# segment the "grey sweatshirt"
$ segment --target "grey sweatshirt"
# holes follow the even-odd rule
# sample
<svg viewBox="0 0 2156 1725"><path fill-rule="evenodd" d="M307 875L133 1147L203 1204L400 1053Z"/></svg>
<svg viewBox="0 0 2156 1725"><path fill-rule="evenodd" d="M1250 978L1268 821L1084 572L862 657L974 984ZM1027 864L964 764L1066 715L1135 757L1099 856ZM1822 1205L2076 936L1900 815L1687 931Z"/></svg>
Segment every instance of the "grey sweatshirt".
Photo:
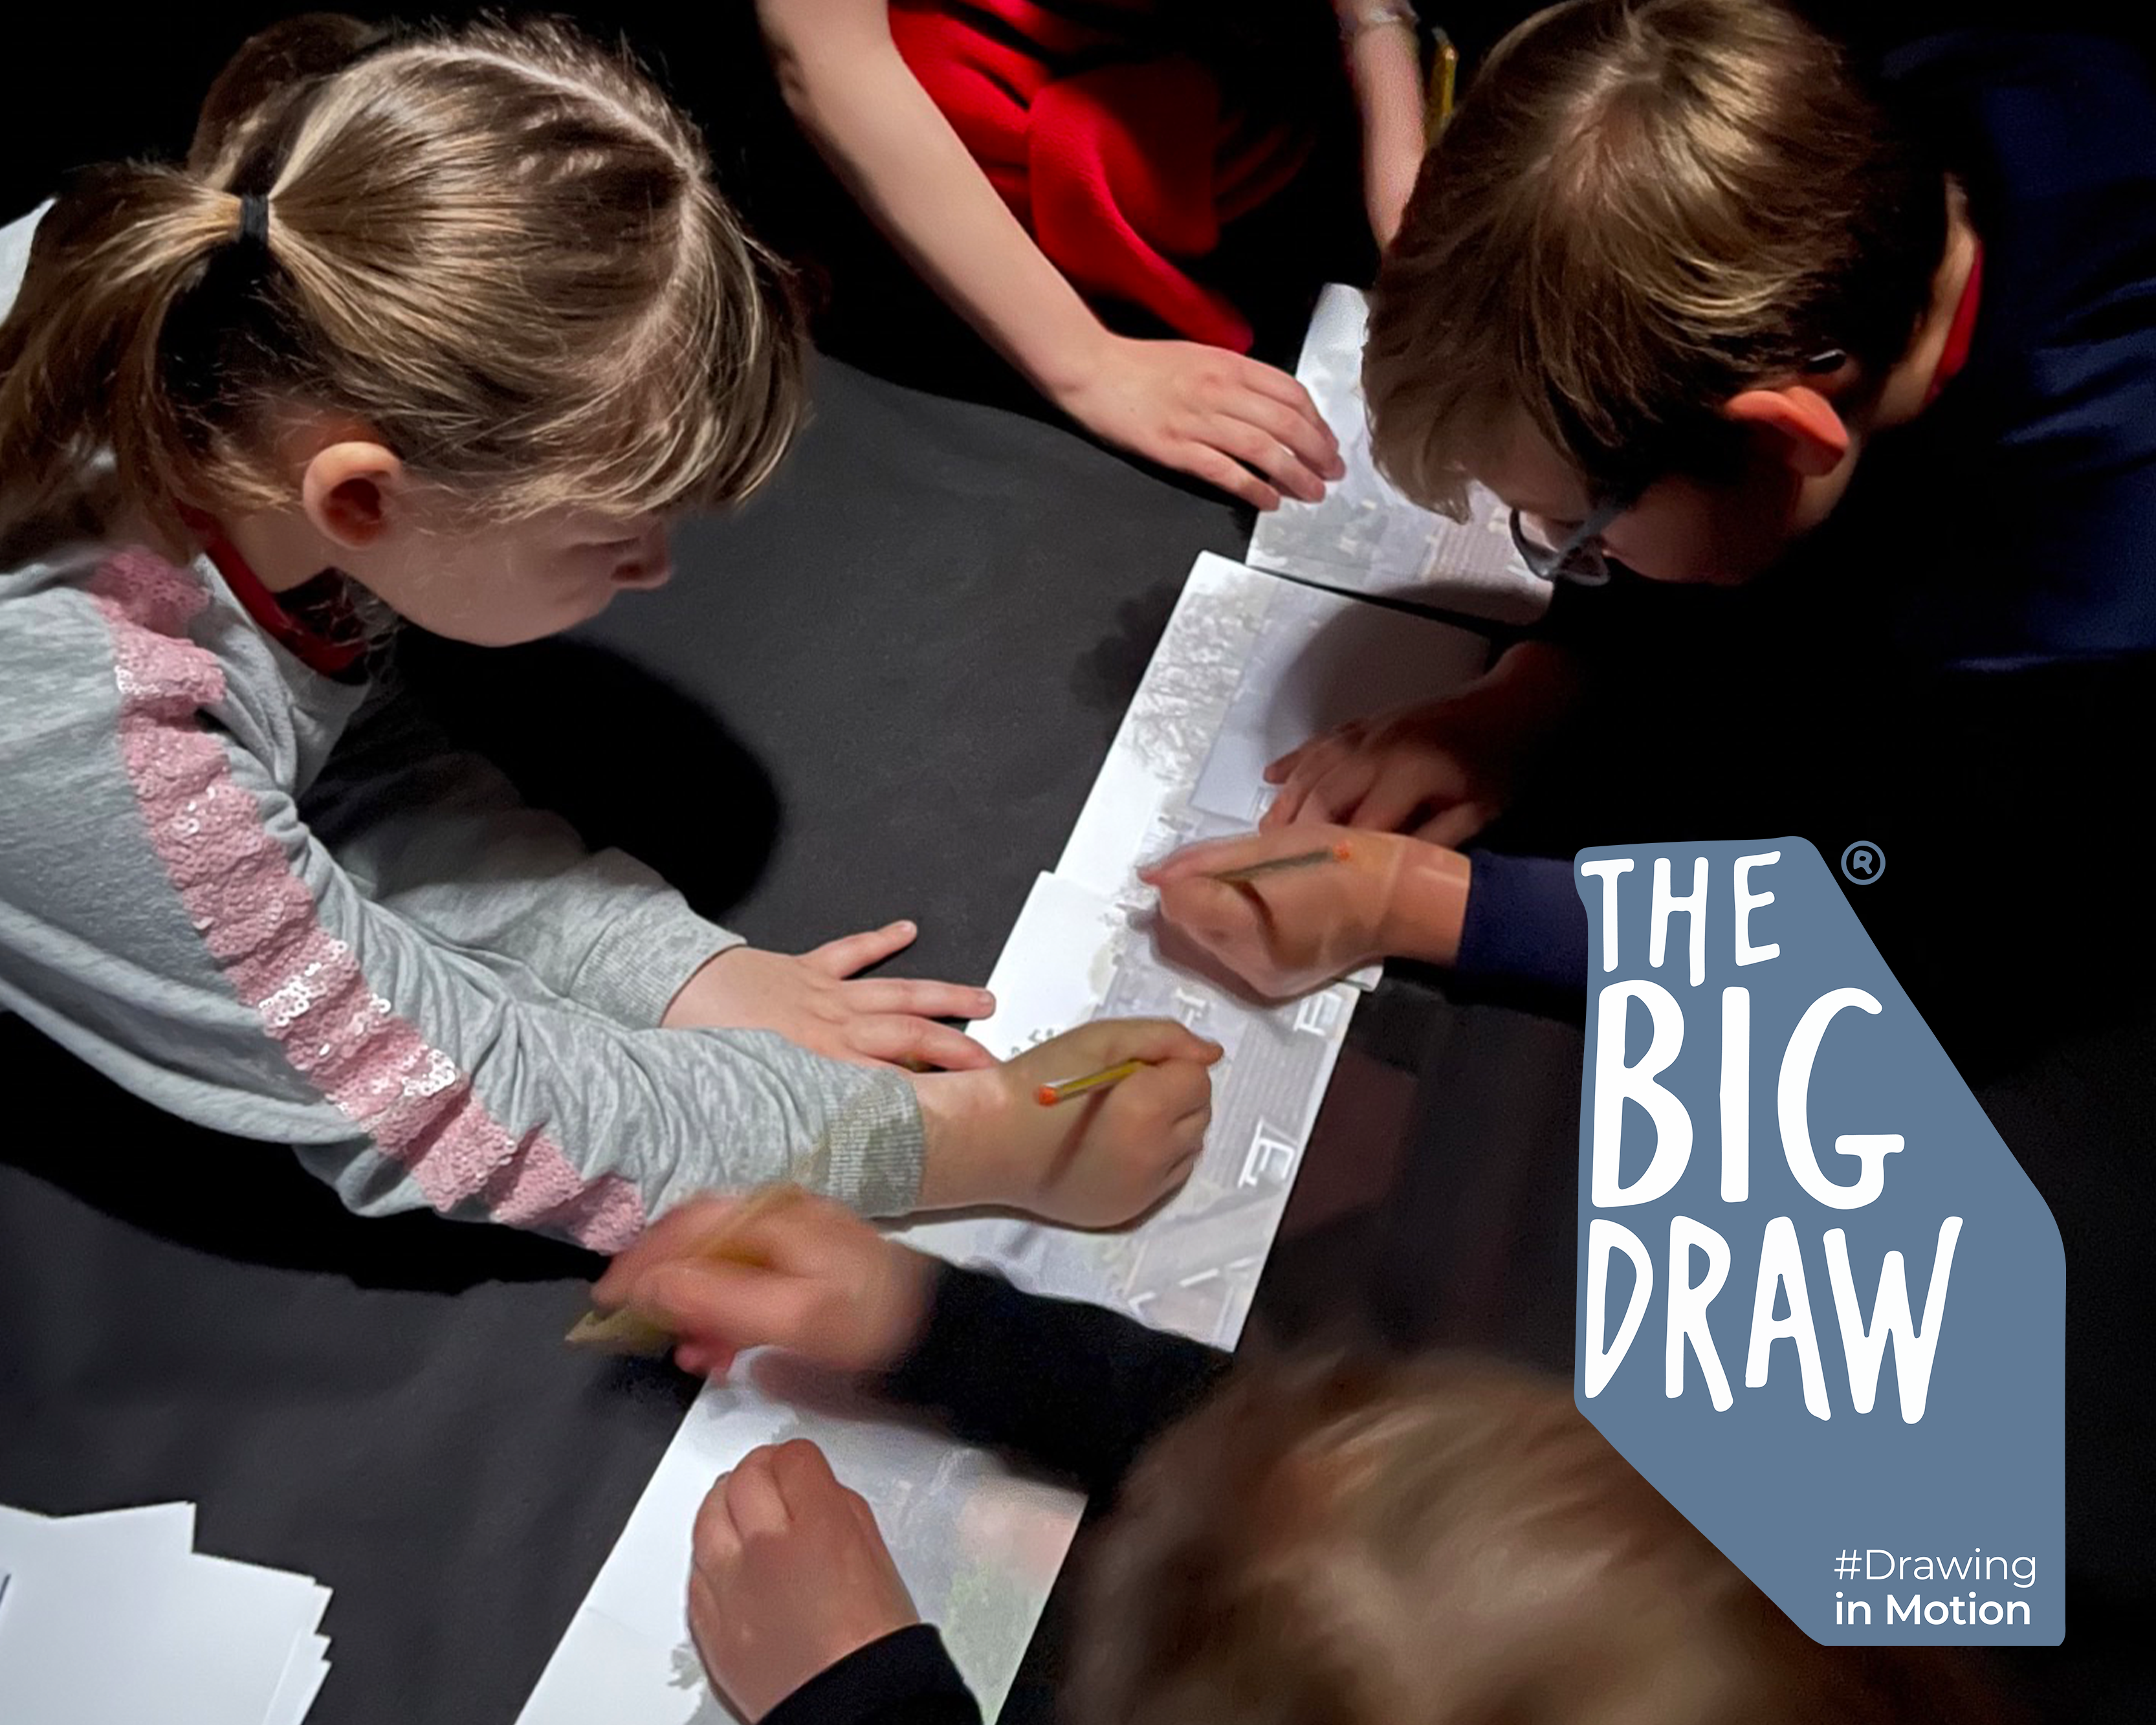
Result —
<svg viewBox="0 0 2156 1725"><path fill-rule="evenodd" d="M100 529L13 532L0 574L0 1008L14 1011L126 1087L180 1117L238 1136L285 1142L360 1212L417 1207L546 1230L609 1251L684 1196L788 1174L872 1214L903 1212L918 1195L923 1142L918 1106L905 1075L814 1057L771 1032L660 1029L657 1020L689 975L739 937L699 917L652 872L618 851L589 852L565 823L523 808L498 773L446 747L380 677L345 680L315 668L267 633L207 557L177 566ZM0 231L0 314L16 295L28 222Z"/></svg>

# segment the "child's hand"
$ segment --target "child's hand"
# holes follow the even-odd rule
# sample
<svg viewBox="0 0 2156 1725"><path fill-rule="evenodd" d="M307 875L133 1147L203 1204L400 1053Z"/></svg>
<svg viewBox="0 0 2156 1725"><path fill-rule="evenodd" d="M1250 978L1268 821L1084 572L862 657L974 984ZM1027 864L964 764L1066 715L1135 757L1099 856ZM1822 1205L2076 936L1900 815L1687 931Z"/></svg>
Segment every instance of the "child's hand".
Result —
<svg viewBox="0 0 2156 1725"><path fill-rule="evenodd" d="M711 959L684 986L661 1020L667 1028L717 1027L771 1029L812 1052L856 1063L891 1065L911 1063L960 1070L990 1066L993 1057L971 1037L932 1020L942 1017L982 1019L993 1011L993 998L986 990L938 982L886 978L852 980L857 973L886 959L911 942L917 931L909 921L834 940L798 957L746 947L733 948Z"/></svg>
<svg viewBox="0 0 2156 1725"><path fill-rule="evenodd" d="M721 1375L742 1348L779 1346L832 1368L860 1373L889 1369L912 1348L926 1321L934 1271L933 1260L884 1236L842 1204L806 1194L735 1224L738 1199L698 1198L670 1212L614 1259L593 1290L593 1301L603 1309L631 1308L680 1338L674 1357L682 1369L698 1375ZM710 1250L723 1237L723 1255Z"/></svg>
<svg viewBox="0 0 2156 1725"><path fill-rule="evenodd" d="M920 1620L866 1501L836 1481L819 1449L804 1439L754 1450L711 1488L696 1520L688 1610L694 1640L711 1682L752 1725L808 1681L860 1648Z"/></svg>
<svg viewBox="0 0 2156 1725"><path fill-rule="evenodd" d="M1075 1227L1108 1227L1128 1222L1179 1188L1199 1158L1211 1116L1210 1066L1221 1056L1221 1047L1167 1019L1102 1019L1058 1036L987 1072L926 1076L915 1081L928 1135L921 1204L927 1209L982 1204L1014 1208ZM1040 1086L1092 1074L1133 1059L1151 1064L1116 1084L1050 1106L1039 1101Z"/></svg>
<svg viewBox="0 0 2156 1725"><path fill-rule="evenodd" d="M1455 853L1394 835L1348 831L1337 827L1301 826L1283 832L1194 844L1140 873L1159 893L1161 921L1267 999L1285 999L1311 991L1383 956L1412 956L1447 963L1456 955L1467 883L1467 863ZM1347 855L1235 882L1218 880L1214 875L1280 859L1338 848Z"/></svg>
<svg viewBox="0 0 2156 1725"><path fill-rule="evenodd" d="M1582 673L1570 650L1530 639L1511 646L1482 676L1450 697L1399 706L1320 736L1270 764L1265 778L1282 788L1259 824L1268 834L1296 824L1337 823L1373 830L1405 832L1434 845L1455 846L1464 843L1501 812L1522 769L1578 704Z"/></svg>
<svg viewBox="0 0 2156 1725"><path fill-rule="evenodd" d="M1509 796L1521 742L1491 721L1486 710L1471 702L1447 699L1401 706L1327 732L1270 764L1264 777L1281 788L1260 822L1260 831L1276 834L1291 826L1334 824L1382 832L1405 832L1436 845L1461 845L1496 817Z"/></svg>
<svg viewBox="0 0 2156 1725"><path fill-rule="evenodd" d="M1075 383L1056 393L1057 405L1098 437L1157 463L1193 475L1265 511L1276 506L1283 494L1309 501L1322 500L1327 482L1345 474L1336 439L1302 386L1286 372L1234 352L1199 343L1110 336L1093 364L1082 367Z"/></svg>

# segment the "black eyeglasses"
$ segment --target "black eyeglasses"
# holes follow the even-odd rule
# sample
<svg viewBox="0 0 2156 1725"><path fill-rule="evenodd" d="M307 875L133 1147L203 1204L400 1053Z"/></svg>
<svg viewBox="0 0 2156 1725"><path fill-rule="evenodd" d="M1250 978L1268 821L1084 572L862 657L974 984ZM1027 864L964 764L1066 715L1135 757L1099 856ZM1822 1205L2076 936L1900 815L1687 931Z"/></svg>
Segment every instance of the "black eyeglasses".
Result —
<svg viewBox="0 0 2156 1725"><path fill-rule="evenodd" d="M1559 544L1549 545L1529 535L1522 512L1515 507L1511 512L1511 533L1516 550L1532 575L1548 582L1567 581L1586 587L1606 584L1610 574L1599 539L1611 524L1637 503L1645 487L1636 484L1606 496ZM1839 372L1850 360L1846 351L1831 347L1810 357L1800 368L1809 377Z"/></svg>
<svg viewBox="0 0 2156 1725"><path fill-rule="evenodd" d="M1532 575L1551 583L1562 580L1584 586L1599 586L1609 581L1610 572L1599 541L1604 531L1638 501L1640 489L1629 488L1604 498L1560 543L1552 547L1530 536L1522 511L1511 510L1511 532L1515 549Z"/></svg>

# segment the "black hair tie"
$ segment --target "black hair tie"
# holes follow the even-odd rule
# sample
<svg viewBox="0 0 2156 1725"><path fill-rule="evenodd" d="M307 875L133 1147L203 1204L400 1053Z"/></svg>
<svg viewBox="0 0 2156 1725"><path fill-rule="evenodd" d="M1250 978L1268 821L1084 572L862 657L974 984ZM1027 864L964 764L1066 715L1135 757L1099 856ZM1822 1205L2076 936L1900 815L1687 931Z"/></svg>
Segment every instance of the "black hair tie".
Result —
<svg viewBox="0 0 2156 1725"><path fill-rule="evenodd" d="M269 242L269 202L265 194L244 193L239 196L239 223L237 238L244 244L249 244L266 249Z"/></svg>

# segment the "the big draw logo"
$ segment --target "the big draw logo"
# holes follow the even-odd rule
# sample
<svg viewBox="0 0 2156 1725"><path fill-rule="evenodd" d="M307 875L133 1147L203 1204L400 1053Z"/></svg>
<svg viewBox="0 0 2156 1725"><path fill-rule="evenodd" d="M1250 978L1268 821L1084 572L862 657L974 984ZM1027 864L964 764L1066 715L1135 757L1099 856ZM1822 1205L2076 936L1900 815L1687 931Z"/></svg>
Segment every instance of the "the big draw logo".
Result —
<svg viewBox="0 0 2156 1725"><path fill-rule="evenodd" d="M1576 1394L1582 1410L1666 1497L1820 1642L2057 1643L2062 1639L2064 1255L2051 1215L1871 944L1820 854L1802 839L1582 851L1575 876L1593 929L1581 1132Z"/></svg>

